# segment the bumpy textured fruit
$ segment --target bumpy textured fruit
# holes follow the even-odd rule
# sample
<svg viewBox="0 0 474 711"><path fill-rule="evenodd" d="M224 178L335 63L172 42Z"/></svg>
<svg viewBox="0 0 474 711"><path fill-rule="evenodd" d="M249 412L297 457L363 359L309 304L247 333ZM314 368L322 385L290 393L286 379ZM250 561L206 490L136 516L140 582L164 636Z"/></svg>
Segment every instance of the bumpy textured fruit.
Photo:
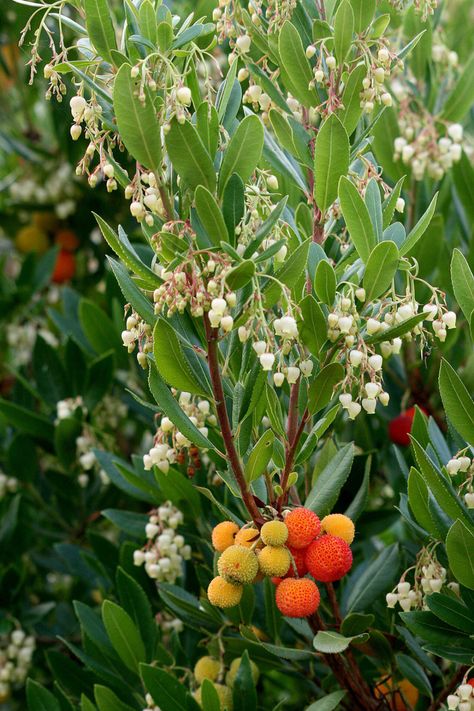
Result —
<svg viewBox="0 0 474 711"><path fill-rule="evenodd" d="M74 276L75 270L75 259L73 254L65 250L61 250L57 257L52 277L52 281L55 283L62 283L69 280Z"/></svg>
<svg viewBox="0 0 474 711"><path fill-rule="evenodd" d="M308 578L295 579L293 578L286 578L280 582L276 589L275 599L277 607L284 616L299 618L306 617L314 613L318 608L320 601L320 596L319 591L315 583Z"/></svg>
<svg viewBox="0 0 474 711"><path fill-rule="evenodd" d="M217 576L209 584L207 591L209 602L213 605L220 608L227 608L235 606L239 604L242 597L243 589L242 585L235 585L226 581L222 577Z"/></svg>
<svg viewBox="0 0 474 711"><path fill-rule="evenodd" d="M303 507L299 507L291 511L285 518L285 523L288 529L289 535L286 543L291 547L299 549L307 547L321 531L321 524L320 520L316 514L310 510Z"/></svg>
<svg viewBox="0 0 474 711"><path fill-rule="evenodd" d="M299 577L303 577L307 573L306 558L306 548L298 549L289 547L289 551L293 559ZM286 577L295 577L295 575L293 563L291 563L289 570Z"/></svg>
<svg viewBox="0 0 474 711"><path fill-rule="evenodd" d="M259 531L255 528L243 528L238 531L235 537L235 544L244 546L250 548L255 542L259 536Z"/></svg>
<svg viewBox="0 0 474 711"><path fill-rule="evenodd" d="M221 711L233 711L233 699L232 690L228 686L212 682L219 698L220 706ZM195 700L201 705L202 692L201 687L196 690L194 694Z"/></svg>
<svg viewBox="0 0 474 711"><path fill-rule="evenodd" d="M352 553L347 542L340 538L329 534L326 534L311 543L306 552L306 563L308 571L317 581L326 582L333 582L338 580L344 576L350 569L352 565Z"/></svg>
<svg viewBox="0 0 474 711"><path fill-rule="evenodd" d="M22 228L18 231L15 237L15 245L19 251L26 253L29 252L37 252L41 253L46 251L49 246L49 242L47 234L42 230L33 225Z"/></svg>
<svg viewBox="0 0 474 711"><path fill-rule="evenodd" d="M231 662L229 670L226 675L225 680L227 685L232 688L234 684L242 659L241 657L235 659ZM254 684L257 685L260 673L258 666L250 659L250 664L251 672Z"/></svg>
<svg viewBox="0 0 474 711"><path fill-rule="evenodd" d="M282 577L288 573L290 567L291 559L290 553L287 548L267 545L258 552L258 561L260 570L264 575Z"/></svg>
<svg viewBox="0 0 474 711"><path fill-rule="evenodd" d="M353 542L355 534L355 529L353 521L348 517L342 514L335 514L331 514L324 517L321 523L322 532L337 536L343 539L349 544Z"/></svg>
<svg viewBox="0 0 474 711"><path fill-rule="evenodd" d="M284 545L288 537L288 527L281 521L275 520L266 522L262 527L260 532L263 543L272 546L280 546Z"/></svg>
<svg viewBox="0 0 474 711"><path fill-rule="evenodd" d="M232 545L223 552L220 557L217 565L219 574L226 580L231 583L249 583L253 581L258 571L258 561L254 552L242 545Z"/></svg>
<svg viewBox="0 0 474 711"><path fill-rule="evenodd" d="M410 434L415 414L415 407L411 407L389 422L389 437L393 443L403 446L410 446Z"/></svg>
<svg viewBox="0 0 474 711"><path fill-rule="evenodd" d="M396 682L391 677L385 682L377 686L375 690L375 697L380 698L385 697L388 703L391 711L407 711L416 707L419 696L419 691L413 684L406 679Z"/></svg>
<svg viewBox="0 0 474 711"><path fill-rule="evenodd" d="M232 545L234 544L236 534L240 528L234 521L224 521L215 526L212 532L212 545L218 552L222 552Z"/></svg>
<svg viewBox="0 0 474 711"><path fill-rule="evenodd" d="M194 676L197 683L201 685L204 679L208 679L212 681L216 681L222 666L220 661L210 656L202 656L197 662L194 668Z"/></svg>

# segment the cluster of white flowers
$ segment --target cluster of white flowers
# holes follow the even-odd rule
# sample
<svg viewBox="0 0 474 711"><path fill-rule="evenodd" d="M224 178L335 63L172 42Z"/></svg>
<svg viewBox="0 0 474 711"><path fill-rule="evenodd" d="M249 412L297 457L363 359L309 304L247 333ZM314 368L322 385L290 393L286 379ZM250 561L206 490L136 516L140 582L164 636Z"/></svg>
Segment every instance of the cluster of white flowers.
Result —
<svg viewBox="0 0 474 711"><path fill-rule="evenodd" d="M68 418L74 416L75 412L78 408L81 408L84 414L87 412L81 395L73 398L68 398L57 402L56 408L57 412L57 419L60 420Z"/></svg>
<svg viewBox="0 0 474 711"><path fill-rule="evenodd" d="M461 494L463 489L467 489L464 494L464 501L467 507L474 510L474 489L473 485L474 479L474 459L471 458L464 453L461 453L450 459L446 465L446 470L451 477L457 477L458 474L464 474L463 481L459 488Z"/></svg>
<svg viewBox="0 0 474 711"><path fill-rule="evenodd" d="M35 640L33 636L27 636L22 629L16 629L9 634L0 636L0 703L7 700L14 688L24 684L31 664L32 658L35 648Z"/></svg>
<svg viewBox="0 0 474 711"><path fill-rule="evenodd" d="M191 559L191 547L185 543L185 538L176 531L177 527L183 523L183 513L175 507L169 501L150 513L145 529L147 544L141 549L135 549L133 559L136 566L144 565L147 575L158 582L174 583L182 574L183 561Z"/></svg>
<svg viewBox="0 0 474 711"><path fill-rule="evenodd" d="M76 211L76 201L78 189L71 166L67 162L56 165L47 163L40 173L31 175L31 169L25 178L18 177L10 186L9 190L12 201L19 204L51 205L59 219L65 219Z"/></svg>
<svg viewBox="0 0 474 711"><path fill-rule="evenodd" d="M37 335L39 335L49 344L54 347L57 347L58 341L52 332L45 328L42 321L29 320L23 323L20 321L13 321L7 324L6 329L6 336L8 345L11 352L14 357L15 365L18 366L24 365L30 362Z"/></svg>
<svg viewBox="0 0 474 711"><path fill-rule="evenodd" d="M243 103L251 105L254 111L262 111L262 119L267 125L268 121L268 114L271 109L276 107L271 98L266 92L264 92L260 85L255 83L251 83L243 95ZM242 82L248 78L249 74L247 69L241 68L238 73L238 79Z"/></svg>
<svg viewBox="0 0 474 711"><path fill-rule="evenodd" d="M130 211L133 217L139 222L143 221L149 226L153 226L154 222L154 215L165 217L165 212L161 196L159 190L155 174L151 172L137 171L134 178L125 189L125 198L131 200L130 207Z"/></svg>
<svg viewBox="0 0 474 711"><path fill-rule="evenodd" d="M145 470L151 470L153 466L157 466L159 470L166 474L168 473L170 464L176 461L178 452L184 449L192 449L192 444L188 438L180 432L167 416L163 416L154 438L153 444L148 453L144 455L143 462ZM209 400L195 398L188 392L182 391L179 396L178 401L181 408L191 421L206 438L208 434L208 425L214 426L218 423L216 417L211 411Z"/></svg>
<svg viewBox="0 0 474 711"><path fill-rule="evenodd" d="M19 483L17 478L7 476L4 472L0 471L0 500L4 498L6 494L11 493L17 493Z"/></svg>
<svg viewBox="0 0 474 711"><path fill-rule="evenodd" d="M127 349L129 354L135 350L136 345L138 344L137 360L141 367L145 369L147 365L147 353L150 353L153 349L152 329L150 325L145 322L136 312L132 311L131 315L127 317L126 324L126 329L121 334L123 344Z"/></svg>
<svg viewBox="0 0 474 711"><path fill-rule="evenodd" d="M378 49L376 57L373 57L373 61L366 76L363 81L363 88L360 95L360 106L365 112L369 114L373 112L376 104L380 104L384 106L392 106L393 101L392 96L385 86L385 81L390 78L392 61L397 60L387 47L383 46Z"/></svg>
<svg viewBox="0 0 474 711"><path fill-rule="evenodd" d="M451 50L445 45L438 42L433 44L432 49L432 58L433 62L441 64L443 66L443 70L445 69L446 65L454 68L458 66L459 58L457 52Z"/></svg>
<svg viewBox="0 0 474 711"><path fill-rule="evenodd" d="M446 700L448 711L474 711L474 684L468 683L468 681L465 677L462 684L458 686L454 693L449 695Z"/></svg>
<svg viewBox="0 0 474 711"><path fill-rule="evenodd" d="M429 609L425 600L425 596L440 592L444 585L446 585L446 569L440 565L436 558L427 551L423 550L420 555L415 571L415 583L412 585L404 579L405 575L392 592L388 593L386 596L387 607L394 608L398 603L405 612L413 608L423 609L425 610ZM454 591L453 592L457 591L457 583L451 583L447 586Z"/></svg>
<svg viewBox="0 0 474 711"><path fill-rule="evenodd" d="M462 153L463 128L460 124L454 123L447 126L446 135L439 135L436 125L433 119L426 114L414 113L406 107L399 116L399 123L402 134L394 140L394 160L401 160L406 165L411 166L415 180L422 181L425 174L436 180L441 180L446 172L451 168L453 164L461 159Z"/></svg>

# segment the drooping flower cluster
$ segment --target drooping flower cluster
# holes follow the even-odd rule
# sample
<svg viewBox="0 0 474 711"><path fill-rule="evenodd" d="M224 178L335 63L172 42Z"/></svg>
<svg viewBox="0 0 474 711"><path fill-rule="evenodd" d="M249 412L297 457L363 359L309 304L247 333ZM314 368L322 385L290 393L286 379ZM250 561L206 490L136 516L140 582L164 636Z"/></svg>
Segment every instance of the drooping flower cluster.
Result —
<svg viewBox="0 0 474 711"><path fill-rule="evenodd" d="M449 711L473 711L474 707L474 678L468 679L466 675L462 682L455 690L453 694L448 695L446 702Z"/></svg>
<svg viewBox="0 0 474 711"><path fill-rule="evenodd" d="M447 462L446 469L448 473L458 485L459 494L463 494L464 502L469 509L474 509L474 459L468 456L465 452L461 452Z"/></svg>
<svg viewBox="0 0 474 711"><path fill-rule="evenodd" d="M429 609L426 603L425 597L434 593L439 593L446 583L447 570L441 566L436 557L433 550L427 549L422 549L417 559L414 576L414 583L412 584L404 578L409 571L406 571L397 585L394 590L386 595L386 599L387 607L392 608L399 604L403 611L407 612L412 609L421 609L425 610ZM448 584L452 589L453 583Z"/></svg>
<svg viewBox="0 0 474 711"><path fill-rule="evenodd" d="M35 638L27 635L20 627L9 633L0 635L0 703L7 701L14 689L24 684L30 668L35 647Z"/></svg>
<svg viewBox="0 0 474 711"><path fill-rule="evenodd" d="M182 575L183 561L191 559L191 547L185 543L184 537L176 531L177 527L184 522L182 512L168 502L151 512L145 530L147 542L143 548L134 551L134 564L138 566L144 565L147 575L158 582L175 583L176 579Z"/></svg>
<svg viewBox="0 0 474 711"><path fill-rule="evenodd" d="M133 309L131 313L126 320L126 329L121 334L123 344L127 349L128 353L132 353L138 345L137 360L141 367L146 368L147 362L147 353L151 352L153 348L152 330L150 325L145 322ZM125 314L131 308L128 304L125 307Z"/></svg>

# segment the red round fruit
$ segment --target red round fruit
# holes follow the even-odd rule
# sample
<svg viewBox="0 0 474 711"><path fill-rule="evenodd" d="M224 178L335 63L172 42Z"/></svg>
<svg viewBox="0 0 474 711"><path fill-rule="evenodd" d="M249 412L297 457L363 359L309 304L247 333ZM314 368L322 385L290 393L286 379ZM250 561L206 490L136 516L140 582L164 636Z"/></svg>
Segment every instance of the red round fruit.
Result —
<svg viewBox="0 0 474 711"><path fill-rule="evenodd" d="M326 534L311 543L306 552L306 563L308 571L317 581L326 582L333 582L342 578L350 569L352 565L352 553L350 548L346 541L336 536Z"/></svg>
<svg viewBox="0 0 474 711"><path fill-rule="evenodd" d="M73 254L65 250L61 250L58 254L52 276L52 281L55 283L60 284L69 280L74 276L75 270L75 259Z"/></svg>
<svg viewBox="0 0 474 711"><path fill-rule="evenodd" d="M284 520L289 532L287 543L288 547L297 549L306 548L320 532L321 528L321 523L319 517L312 511L303 507L298 507L289 512Z"/></svg>
<svg viewBox="0 0 474 711"><path fill-rule="evenodd" d="M298 577L303 577L307 573L306 558L306 548L299 549L288 547L294 561L297 571ZM294 567L292 562L289 570L285 577L295 577Z"/></svg>

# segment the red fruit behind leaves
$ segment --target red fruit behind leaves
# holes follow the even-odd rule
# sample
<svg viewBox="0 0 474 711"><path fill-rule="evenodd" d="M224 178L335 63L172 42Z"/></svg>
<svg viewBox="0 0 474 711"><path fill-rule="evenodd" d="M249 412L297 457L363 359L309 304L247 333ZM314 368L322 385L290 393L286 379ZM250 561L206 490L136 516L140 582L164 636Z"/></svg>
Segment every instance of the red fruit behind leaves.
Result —
<svg viewBox="0 0 474 711"><path fill-rule="evenodd" d="M326 582L333 582L342 578L350 569L352 565L352 552L347 542L340 538L329 534L326 534L311 543L306 552L306 564L309 572L317 581Z"/></svg>
<svg viewBox="0 0 474 711"><path fill-rule="evenodd" d="M466 683L470 685L474 688L474 677L470 678L472 679L467 680L467 682Z"/></svg>
<svg viewBox="0 0 474 711"><path fill-rule="evenodd" d="M389 436L391 441L396 444L403 446L410 446L410 439L409 434L410 434L415 414L415 407L411 407L389 422Z"/></svg>
<svg viewBox="0 0 474 711"><path fill-rule="evenodd" d="M69 280L74 276L75 270L75 259L73 254L65 250L61 250L58 254L52 277L52 282L59 284L63 283Z"/></svg>

